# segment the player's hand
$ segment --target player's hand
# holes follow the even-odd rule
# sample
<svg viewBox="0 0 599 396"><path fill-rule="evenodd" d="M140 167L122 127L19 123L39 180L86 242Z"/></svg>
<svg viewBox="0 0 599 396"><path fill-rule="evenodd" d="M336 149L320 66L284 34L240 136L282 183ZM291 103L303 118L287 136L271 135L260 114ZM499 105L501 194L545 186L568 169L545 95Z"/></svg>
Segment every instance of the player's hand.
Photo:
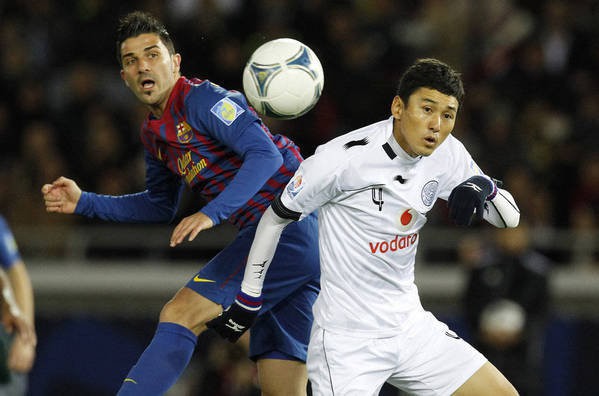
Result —
<svg viewBox="0 0 599 396"><path fill-rule="evenodd" d="M13 339L8 356L8 367L13 371L24 373L30 372L34 362L36 351L36 337L23 337L19 332Z"/></svg>
<svg viewBox="0 0 599 396"><path fill-rule="evenodd" d="M33 326L26 320L18 309L11 308L5 301L2 304L2 316L1 321L6 331L10 334L14 334L23 338L24 341L29 342L36 343L36 335Z"/></svg>
<svg viewBox="0 0 599 396"><path fill-rule="evenodd" d="M202 212L198 212L190 216L183 218L173 231L170 241L170 246L173 247L179 244L188 236L188 241L193 241L198 234L202 231L210 228L214 225L211 219Z"/></svg>
<svg viewBox="0 0 599 396"><path fill-rule="evenodd" d="M28 372L32 366L35 354L35 347L37 343L37 339L34 327L30 322L23 317L20 311L5 300L2 303L1 313L2 317L2 324L9 334L14 334L13 342L11 348L8 359L8 364L10 369L21 372Z"/></svg>
<svg viewBox="0 0 599 396"><path fill-rule="evenodd" d="M233 343L237 341L255 322L262 304L262 298L250 296L240 291L234 303L218 317L206 323L207 327L213 329L222 337Z"/></svg>
<svg viewBox="0 0 599 396"><path fill-rule="evenodd" d="M488 197L496 191L495 184L489 178L481 176L473 176L460 184L453 189L448 199L449 215L452 220L458 225L463 226L469 226L472 222L473 217L478 220L482 219L484 212L484 205Z"/></svg>
<svg viewBox="0 0 599 396"><path fill-rule="evenodd" d="M81 196L82 192L76 183L72 180L62 176L50 184L46 184L42 186L41 192L43 196L47 213L48 212L70 214L74 213L77 204Z"/></svg>

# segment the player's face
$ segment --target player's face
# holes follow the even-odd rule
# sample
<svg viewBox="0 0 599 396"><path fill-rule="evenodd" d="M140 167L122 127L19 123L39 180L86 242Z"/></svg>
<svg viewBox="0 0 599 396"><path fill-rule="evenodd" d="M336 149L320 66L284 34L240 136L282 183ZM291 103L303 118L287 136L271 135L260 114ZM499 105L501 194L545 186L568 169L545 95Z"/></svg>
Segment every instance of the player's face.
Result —
<svg viewBox="0 0 599 396"><path fill-rule="evenodd" d="M391 109L394 120L393 133L400 146L412 157L430 155L447 137L452 131L454 127L459 104L455 97L446 95L436 90L425 88L420 88L413 92L407 105L397 95L393 100Z"/></svg>
<svg viewBox="0 0 599 396"><path fill-rule="evenodd" d="M148 33L126 39L121 45L121 58L122 64L121 77L125 83L142 103L149 107L155 116L161 116L171 91L179 76L180 58L179 54L170 55L168 49L162 42L157 34Z"/></svg>

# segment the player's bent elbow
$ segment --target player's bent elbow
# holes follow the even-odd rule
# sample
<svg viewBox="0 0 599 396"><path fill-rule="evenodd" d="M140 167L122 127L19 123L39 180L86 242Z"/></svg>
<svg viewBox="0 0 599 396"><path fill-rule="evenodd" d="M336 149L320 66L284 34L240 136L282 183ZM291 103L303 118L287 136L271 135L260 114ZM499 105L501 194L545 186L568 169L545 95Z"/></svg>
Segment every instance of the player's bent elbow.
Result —
<svg viewBox="0 0 599 396"><path fill-rule="evenodd" d="M509 216L505 219L505 228L514 228L518 226L519 224L520 216L520 212L518 211L514 212Z"/></svg>
<svg viewBox="0 0 599 396"><path fill-rule="evenodd" d="M520 218L520 211L512 195L507 191L500 188L495 198L488 202L487 208L488 210L485 214L485 219L495 226L501 228L513 228L518 226Z"/></svg>
<svg viewBox="0 0 599 396"><path fill-rule="evenodd" d="M498 228L516 228L519 224L520 216L520 212L516 210L502 211L497 210L496 208L490 209L488 214L485 215L485 219L491 224Z"/></svg>

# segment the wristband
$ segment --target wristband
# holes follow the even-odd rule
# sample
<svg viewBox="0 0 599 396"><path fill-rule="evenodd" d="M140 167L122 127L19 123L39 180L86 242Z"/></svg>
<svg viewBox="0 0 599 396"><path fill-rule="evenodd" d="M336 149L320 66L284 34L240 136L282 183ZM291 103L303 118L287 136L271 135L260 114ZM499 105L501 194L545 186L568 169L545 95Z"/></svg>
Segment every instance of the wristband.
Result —
<svg viewBox="0 0 599 396"><path fill-rule="evenodd" d="M486 197L486 201L490 201L495 198L496 194L497 196L498 189L497 185L494 179L493 179L488 176L484 175L484 176L492 185L492 192Z"/></svg>
<svg viewBox="0 0 599 396"><path fill-rule="evenodd" d="M255 297L247 294L241 291L236 295L236 300L237 304L247 310L252 311L257 311L261 309L262 303L262 296Z"/></svg>

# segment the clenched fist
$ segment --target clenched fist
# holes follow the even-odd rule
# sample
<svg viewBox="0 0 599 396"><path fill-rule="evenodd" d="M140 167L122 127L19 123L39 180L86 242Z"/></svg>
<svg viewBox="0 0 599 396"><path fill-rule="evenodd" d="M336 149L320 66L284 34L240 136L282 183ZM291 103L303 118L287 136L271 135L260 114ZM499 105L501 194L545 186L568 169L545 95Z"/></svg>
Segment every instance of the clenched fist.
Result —
<svg viewBox="0 0 599 396"><path fill-rule="evenodd" d="M72 180L61 176L52 183L43 185L41 190L47 212L70 214L74 213L77 204L81 196L82 192L76 183Z"/></svg>

